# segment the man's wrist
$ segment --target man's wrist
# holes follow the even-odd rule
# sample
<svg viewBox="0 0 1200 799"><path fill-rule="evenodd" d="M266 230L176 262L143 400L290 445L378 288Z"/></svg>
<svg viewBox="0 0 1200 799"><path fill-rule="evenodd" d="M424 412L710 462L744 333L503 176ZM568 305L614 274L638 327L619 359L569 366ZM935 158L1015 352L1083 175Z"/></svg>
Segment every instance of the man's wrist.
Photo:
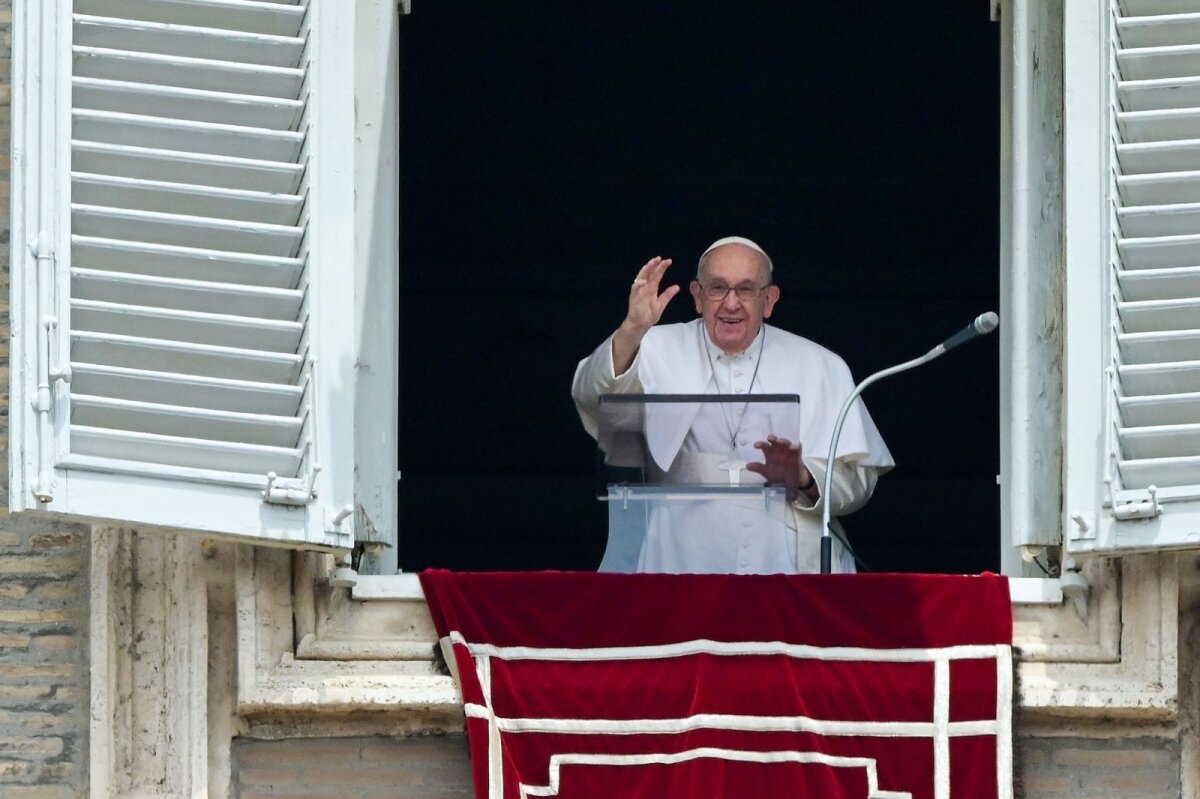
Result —
<svg viewBox="0 0 1200 799"><path fill-rule="evenodd" d="M803 492L807 492L812 489L815 484L815 477L811 471L804 469L808 479L806 482L797 484L797 489Z"/></svg>

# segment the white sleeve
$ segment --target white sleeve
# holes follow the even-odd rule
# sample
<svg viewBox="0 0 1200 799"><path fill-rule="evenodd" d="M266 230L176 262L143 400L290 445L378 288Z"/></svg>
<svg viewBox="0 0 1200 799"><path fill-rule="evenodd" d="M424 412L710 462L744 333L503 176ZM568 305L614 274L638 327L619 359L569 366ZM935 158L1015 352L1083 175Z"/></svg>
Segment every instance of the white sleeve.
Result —
<svg viewBox="0 0 1200 799"><path fill-rule="evenodd" d="M584 427L594 439L597 435L599 424L598 416L599 398L601 394L638 393L644 391L638 375L641 352L640 348L629 368L622 375L615 375L612 354L612 336L609 336L591 355L580 362L575 373L572 386L572 396Z"/></svg>
<svg viewBox="0 0 1200 799"><path fill-rule="evenodd" d="M831 488L831 517L844 516L860 508L868 501L872 494L881 470L876 467L859 465L857 462L836 461ZM793 504L798 511L823 514L825 497L820 495L815 502L803 492L799 492ZM811 473L819 492L823 490L826 477L826 469L827 463L825 459L805 458L804 463Z"/></svg>

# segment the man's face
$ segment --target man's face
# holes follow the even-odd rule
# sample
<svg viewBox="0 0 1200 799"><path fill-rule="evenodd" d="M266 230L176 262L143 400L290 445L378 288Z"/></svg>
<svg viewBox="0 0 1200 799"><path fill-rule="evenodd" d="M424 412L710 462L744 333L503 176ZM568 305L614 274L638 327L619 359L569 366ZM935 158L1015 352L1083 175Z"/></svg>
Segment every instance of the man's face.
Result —
<svg viewBox="0 0 1200 799"><path fill-rule="evenodd" d="M769 285L770 277L761 255L752 249L739 244L728 244L714 250L707 258L698 281L691 281L691 292L712 341L723 351L733 353L745 351L758 333L764 320L770 316L780 293L777 286ZM734 289L751 287L761 290L753 300L740 299L736 290L729 290L722 299L709 298L705 288L719 290L723 287Z"/></svg>

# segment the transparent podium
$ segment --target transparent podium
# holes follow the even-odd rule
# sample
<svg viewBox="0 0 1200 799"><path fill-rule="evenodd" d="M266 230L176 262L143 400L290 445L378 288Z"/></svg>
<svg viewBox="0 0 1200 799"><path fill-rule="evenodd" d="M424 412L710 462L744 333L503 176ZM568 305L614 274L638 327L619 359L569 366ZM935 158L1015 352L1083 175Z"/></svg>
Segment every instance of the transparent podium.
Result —
<svg viewBox="0 0 1200 799"><path fill-rule="evenodd" d="M790 510L784 486L768 484L749 465L763 462L762 452L753 446L771 433L796 440L800 426L800 397L790 394L612 394L599 397L597 497L608 504L608 544L599 570L613 572L656 571L728 571L721 563L735 564L740 552L766 548L795 560L795 531L788 525ZM704 568L707 558L718 567ZM662 564L678 564L681 568L664 568Z"/></svg>

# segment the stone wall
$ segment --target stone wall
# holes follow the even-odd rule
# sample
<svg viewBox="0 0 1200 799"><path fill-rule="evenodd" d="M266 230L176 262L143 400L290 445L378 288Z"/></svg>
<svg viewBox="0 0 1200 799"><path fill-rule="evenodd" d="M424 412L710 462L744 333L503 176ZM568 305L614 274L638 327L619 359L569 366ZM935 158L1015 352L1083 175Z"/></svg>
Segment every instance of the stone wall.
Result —
<svg viewBox="0 0 1200 799"><path fill-rule="evenodd" d="M1017 776L1014 787L1016 796L1022 799L1075 799L1079 797L1105 797L1109 799L1165 799L1182 796L1179 743L1176 739L1142 736L1128 738L1019 736L1014 742Z"/></svg>
<svg viewBox="0 0 1200 799"><path fill-rule="evenodd" d="M9 799L50 799L79 796L86 782L87 742L87 533L79 526L57 526L0 515L0 795Z"/></svg>
<svg viewBox="0 0 1200 799"><path fill-rule="evenodd" d="M325 796L350 795L364 799L389 799L400 796L410 799L467 799L474 795L465 737L461 735L405 738L378 737L267 741L240 738L234 740L232 756L235 799L296 799Z"/></svg>

